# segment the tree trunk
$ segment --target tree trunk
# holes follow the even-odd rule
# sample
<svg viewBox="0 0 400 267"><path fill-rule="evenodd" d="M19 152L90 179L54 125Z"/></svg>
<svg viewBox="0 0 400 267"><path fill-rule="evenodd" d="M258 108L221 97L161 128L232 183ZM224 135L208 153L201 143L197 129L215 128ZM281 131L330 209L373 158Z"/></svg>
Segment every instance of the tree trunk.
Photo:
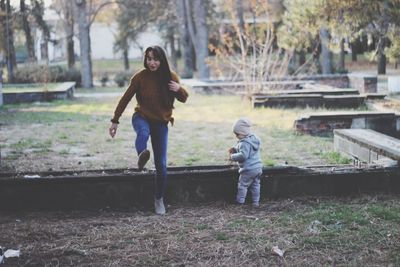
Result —
<svg viewBox="0 0 400 267"><path fill-rule="evenodd" d="M28 53L29 61L32 62L36 61L34 44L31 32L31 28L28 21L28 16L25 4L25 0L20 0L20 9L21 13L22 27L25 34L27 51Z"/></svg>
<svg viewBox="0 0 400 267"><path fill-rule="evenodd" d="M313 56L313 63L315 67L317 73L319 74L323 71L322 70L319 58L320 58L321 52L321 43L319 35L318 34L317 40L314 41L313 45L313 47L314 45L312 54Z"/></svg>
<svg viewBox="0 0 400 267"><path fill-rule="evenodd" d="M180 25L179 29L180 33L181 44L183 48L182 54L183 58L183 70L179 73L182 78L193 78L193 60L192 45L188 28L188 18L186 13L185 0L177 0L176 7Z"/></svg>
<svg viewBox="0 0 400 267"><path fill-rule="evenodd" d="M387 43L387 39L386 35L388 31L389 25L388 4L388 0L383 1L383 8L381 18L379 36L377 48L378 59L378 63L377 68L378 74L386 74L386 59L385 50Z"/></svg>
<svg viewBox="0 0 400 267"><path fill-rule="evenodd" d="M173 27L169 27L168 32L168 40L170 47L171 59L172 65L174 70L177 70L178 67L177 62L177 55L175 45L175 41Z"/></svg>
<svg viewBox="0 0 400 267"><path fill-rule="evenodd" d="M66 34L66 54L68 65L68 69L73 69L75 66L75 61L74 40L73 41L74 34L74 21L73 10L73 6L71 2L67 2L63 9L64 16L63 27L64 25L64 30Z"/></svg>
<svg viewBox="0 0 400 267"><path fill-rule="evenodd" d="M345 70L345 56L344 45L345 41L343 37L340 42L340 49L339 60L338 69L340 72L344 72Z"/></svg>
<svg viewBox="0 0 400 267"><path fill-rule="evenodd" d="M4 64L0 63L0 107L4 106L3 105L3 89L2 91L3 85L3 73L2 68L3 70L3 65Z"/></svg>
<svg viewBox="0 0 400 267"><path fill-rule="evenodd" d="M80 45L80 57L81 69L82 83L82 87L87 88L93 88L93 82L92 65L91 58L90 35L90 24L87 12L86 0L76 0L75 2L77 10L78 20L79 35Z"/></svg>
<svg viewBox="0 0 400 267"><path fill-rule="evenodd" d="M130 67L129 62L129 52L128 47L125 47L123 50L123 58L124 66L124 70L129 70Z"/></svg>
<svg viewBox="0 0 400 267"><path fill-rule="evenodd" d="M196 54L197 66L199 74L199 79L206 79L210 78L210 71L208 66L206 62L208 55L208 28L206 20L206 13L205 0L193 0L193 12L189 13L194 16L194 24L195 30L192 32L196 34L194 34L192 40L195 50Z"/></svg>
<svg viewBox="0 0 400 267"><path fill-rule="evenodd" d="M66 40L67 58L68 65L68 69L71 69L75 67L75 60L74 43L73 36L67 36Z"/></svg>
<svg viewBox="0 0 400 267"><path fill-rule="evenodd" d="M386 58L384 50L386 45L386 37L382 36L381 36L379 41L378 44L377 51L378 57L378 61L377 70L378 74L386 74Z"/></svg>
<svg viewBox="0 0 400 267"><path fill-rule="evenodd" d="M239 21L238 24L241 36L242 34L243 36L245 28L244 15L244 11L243 4L242 0L236 0L236 9L238 20Z"/></svg>
<svg viewBox="0 0 400 267"><path fill-rule="evenodd" d="M209 68L206 62L208 55L208 27L206 23L206 19L205 0L195 0L191 1L193 4L193 10L190 9L190 5L188 0L185 0L186 4L186 11L188 18L188 22L190 35L195 49L197 65L198 70L200 79L209 79Z"/></svg>
<svg viewBox="0 0 400 267"><path fill-rule="evenodd" d="M42 41L40 45L41 53L41 59L46 61L47 63L49 62L48 51L48 44L47 40L43 40L43 43Z"/></svg>
<svg viewBox="0 0 400 267"><path fill-rule="evenodd" d="M16 58L15 53L13 33L12 24L12 19L11 21L12 16L11 11L10 0L0 0L0 6L2 13L6 14L2 22L4 31L5 31L5 37L3 41L3 45L6 51L6 55L5 56L7 65L8 77L8 83L12 83L14 80L14 70L16 67Z"/></svg>
<svg viewBox="0 0 400 267"><path fill-rule="evenodd" d="M321 28L320 31L321 49L321 53L320 58L322 70L322 74L332 74L332 53L329 48L329 42L330 36L328 30L325 28Z"/></svg>
<svg viewBox="0 0 400 267"><path fill-rule="evenodd" d="M351 56L352 62L356 62L357 60L358 48L356 43L355 42L357 41L354 41L350 43L351 51L352 51Z"/></svg>
<svg viewBox="0 0 400 267"><path fill-rule="evenodd" d="M298 52L299 56L299 66L301 66L305 64L306 62L306 57L304 49L303 49Z"/></svg>

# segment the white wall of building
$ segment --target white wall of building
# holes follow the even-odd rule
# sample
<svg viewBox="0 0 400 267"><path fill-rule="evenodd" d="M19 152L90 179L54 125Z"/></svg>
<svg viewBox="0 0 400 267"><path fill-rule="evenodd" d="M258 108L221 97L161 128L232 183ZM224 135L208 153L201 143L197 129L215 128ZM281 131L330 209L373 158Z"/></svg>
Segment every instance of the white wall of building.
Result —
<svg viewBox="0 0 400 267"><path fill-rule="evenodd" d="M115 24L109 26L104 24L94 23L91 28L90 34L91 38L92 58L95 59L118 59L122 57L122 53L114 53L113 48L116 32L117 34L117 25ZM151 45L162 45L162 39L153 31L148 31L139 35L138 42L141 46L145 48ZM129 53L129 58L136 58L142 56L141 50L133 45L132 44Z"/></svg>
<svg viewBox="0 0 400 267"><path fill-rule="evenodd" d="M92 59L122 59L122 52L115 53L113 48L114 44L115 36L117 32L117 24L109 25L98 23L93 23L90 30ZM48 49L49 61L57 61L66 60L66 53L64 33L62 30L58 30L52 34L52 39L59 40L58 44L49 43ZM149 46L154 45L163 45L163 41L157 33L156 31L149 30L139 35L138 40L139 45L145 49ZM39 61L43 60L40 49L40 44L43 38L42 33L39 29L38 31L36 31L37 37L35 41L36 54ZM139 47L132 44L129 51L129 58L142 58L142 52ZM74 36L75 55L80 55L79 39Z"/></svg>

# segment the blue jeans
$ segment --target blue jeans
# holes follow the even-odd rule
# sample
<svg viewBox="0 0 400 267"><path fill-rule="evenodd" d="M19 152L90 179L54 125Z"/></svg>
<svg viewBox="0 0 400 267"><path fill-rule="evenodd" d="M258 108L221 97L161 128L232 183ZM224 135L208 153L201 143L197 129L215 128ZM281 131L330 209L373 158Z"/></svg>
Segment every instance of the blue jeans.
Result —
<svg viewBox="0 0 400 267"><path fill-rule="evenodd" d="M163 198L167 182L167 151L168 129L168 123L166 122L151 120L146 119L137 112L135 112L132 117L132 124L133 128L136 133L135 147L138 155L144 150L147 149L147 143L151 135L151 140L156 171L155 190L155 197L158 199Z"/></svg>

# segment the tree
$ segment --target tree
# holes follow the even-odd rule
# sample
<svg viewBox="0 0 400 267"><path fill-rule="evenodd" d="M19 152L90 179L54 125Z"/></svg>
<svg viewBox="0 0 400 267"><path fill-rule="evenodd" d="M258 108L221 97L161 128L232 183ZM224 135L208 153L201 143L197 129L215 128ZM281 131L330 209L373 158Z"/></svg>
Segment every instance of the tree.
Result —
<svg viewBox="0 0 400 267"><path fill-rule="evenodd" d="M47 62L48 60L48 43L50 40L50 31L49 27L45 21L44 18L44 13L45 9L43 0L31 0L31 12L38 26L43 33L44 38L43 39L41 44L41 52L42 58L44 58Z"/></svg>
<svg viewBox="0 0 400 267"><path fill-rule="evenodd" d="M91 25L99 11L105 6L112 3L112 1L98 0L100 1L90 0L74 0L74 6L78 22L80 49L81 74L82 78L82 86L85 88L93 88L93 79L92 66L91 53L90 30Z"/></svg>
<svg viewBox="0 0 400 267"><path fill-rule="evenodd" d="M75 67L75 58L74 41L73 36L74 38L74 26L75 22L74 11L74 3L71 1L57 0L53 0L51 8L55 10L58 15L61 19L63 27L65 34L66 50L68 69L71 69Z"/></svg>
<svg viewBox="0 0 400 267"><path fill-rule="evenodd" d="M5 34L2 44L3 51L5 51L8 75L8 83L12 83L14 79L14 70L17 66L16 62L16 58L14 44L14 35L12 26L13 22L13 16L10 3L10 0L0 0L0 8L2 12L1 20L4 36Z"/></svg>
<svg viewBox="0 0 400 267"><path fill-rule="evenodd" d="M282 17L282 22L277 33L278 45L287 50L294 50L295 54L299 55L299 67L291 65L291 72L296 75L302 72L308 73L309 72L320 72L320 67L319 56L321 51L320 48L320 26L318 22L320 19L313 1L309 1L302 0L298 1L284 1L285 11ZM306 59L305 55L307 51L311 51L313 56L308 59Z"/></svg>
<svg viewBox="0 0 400 267"><path fill-rule="evenodd" d="M125 69L129 69L129 56L128 54L129 48L132 43L136 43L138 36L151 25L155 25L156 21L162 21L168 25L166 17L171 13L167 11L169 7L169 1L163 1L151 0L147 1L131 0L118 0L119 10L117 18L118 28L118 32L116 36L116 41L114 44L115 51L122 51Z"/></svg>
<svg viewBox="0 0 400 267"><path fill-rule="evenodd" d="M156 24L163 40L165 40L167 51L169 47L170 59L173 69L177 71L178 70L177 53L176 33L177 33L176 29L179 28L179 24L178 20L175 6L178 5L177 1L172 1L170 0L165 2L166 6L163 7L163 11L156 19Z"/></svg>
<svg viewBox="0 0 400 267"><path fill-rule="evenodd" d="M337 13L337 10L343 10L344 16L343 22L341 27L347 27L351 33L357 33L354 35L366 34L364 33L371 35L373 39L377 40L377 42L374 55L376 55L378 60L377 69L378 74L386 74L386 49L389 45L390 35L389 30L391 26L400 24L400 2L397 0L380 0L382 1L368 0L363 1L353 0L344 1L336 0L332 0L327 2L328 6L326 10L333 10Z"/></svg>
<svg viewBox="0 0 400 267"><path fill-rule="evenodd" d="M176 7L177 17L179 21L179 31L182 50L183 64L183 69L180 75L184 78L193 78L193 56L192 52L193 44L192 44L189 31L188 18L186 11L186 0L176 0Z"/></svg>
<svg viewBox="0 0 400 267"><path fill-rule="evenodd" d="M75 4L78 23L79 34L80 48L81 75L82 79L82 87L87 88L93 88L93 82L92 63L91 58L90 35L90 20L86 0L75 0Z"/></svg>
<svg viewBox="0 0 400 267"><path fill-rule="evenodd" d="M322 73L325 74L329 74L333 73L332 53L329 47L330 41L330 35L328 29L324 27L321 27L319 34L321 42L321 56L322 60L321 61Z"/></svg>
<svg viewBox="0 0 400 267"><path fill-rule="evenodd" d="M210 74L209 73L209 68L206 62L208 55L209 55L208 50L209 39L208 32L208 28L206 16L206 0L185 0L185 7L186 15L188 19L188 27L191 39L194 46L195 51L196 55L196 61L200 79L208 79Z"/></svg>
<svg viewBox="0 0 400 267"><path fill-rule="evenodd" d="M35 50L35 48L31 32L31 27L28 18L30 11L26 5L25 4L25 0L20 0L20 4L21 22L23 30L25 34L25 42L28 53L29 61L33 62L36 61Z"/></svg>
<svg viewBox="0 0 400 267"><path fill-rule="evenodd" d="M131 42L135 42L141 32L143 32L148 26L150 22L155 20L155 17L153 5L153 1L146 1L144 4L140 1L136 1L122 0L118 2L119 8L119 15L117 16L118 30L116 37L116 40L114 44L114 50L122 52L124 65L124 69L127 70L129 69L129 50Z"/></svg>
<svg viewBox="0 0 400 267"><path fill-rule="evenodd" d="M289 62L293 54L293 49L284 49L276 45L275 27L275 23L279 20L279 16L272 15L279 9L273 8L269 2L250 1L243 5L243 21L237 16L242 12L237 12L241 4L235 0L223 1L223 15L228 17L225 22L221 30L220 42L216 47L212 46L212 51L216 54L215 67L218 71L222 67L221 73L225 76L230 75L232 79L244 81L246 91L250 94L262 92L264 82L281 78L287 75L288 71Z"/></svg>

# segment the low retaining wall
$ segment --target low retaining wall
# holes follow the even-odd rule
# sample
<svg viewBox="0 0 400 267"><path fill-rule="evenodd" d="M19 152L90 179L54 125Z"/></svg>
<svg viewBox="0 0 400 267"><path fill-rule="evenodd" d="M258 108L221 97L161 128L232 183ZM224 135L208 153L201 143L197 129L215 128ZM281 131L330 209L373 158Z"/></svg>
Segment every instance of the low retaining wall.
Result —
<svg viewBox="0 0 400 267"><path fill-rule="evenodd" d="M400 140L384 134L368 129L343 129L334 131L334 150L343 153L345 153L362 161L369 163L373 163L377 161L384 160L386 161L390 159L396 162L400 162Z"/></svg>
<svg viewBox="0 0 400 267"><path fill-rule="evenodd" d="M371 129L395 137L400 136L400 120L399 116L391 112L330 112L328 113L317 113L304 115L296 120L295 119L294 126L295 131L305 134L325 136L331 134L336 129Z"/></svg>
<svg viewBox="0 0 400 267"><path fill-rule="evenodd" d="M76 82L66 82L59 85L56 89L49 91L26 92L22 92L4 93L3 91L3 98L4 104L9 104L26 103L40 101L48 101L60 99L65 99L72 98L74 93L75 87Z"/></svg>
<svg viewBox="0 0 400 267"><path fill-rule="evenodd" d="M375 75L360 73L355 73L353 74L349 74L349 83L350 87L354 88L359 90L360 93L377 93L377 76Z"/></svg>
<svg viewBox="0 0 400 267"><path fill-rule="evenodd" d="M259 107L277 107L286 108L303 107L301 108L311 107L316 108L320 107L331 108L353 108L361 106L365 103L365 97L358 95L333 95L311 94L304 94L298 93L300 94L278 95L273 95L266 97L262 99L252 99L252 105L254 108Z"/></svg>
<svg viewBox="0 0 400 267"><path fill-rule="evenodd" d="M319 75L305 76L304 79L313 80L315 83L320 84L327 85L338 88L347 88L351 87L350 84L348 75L344 74L340 74L322 75L323 74Z"/></svg>
<svg viewBox="0 0 400 267"><path fill-rule="evenodd" d="M29 174L22 174L2 173L0 177L0 210L54 210L79 209L128 208L153 209L153 190L154 172L146 172L140 173L135 170L106 170L81 173L61 173L51 172L39 174L41 178L22 178ZM358 169L348 166L344 168L332 167L323 169L318 168L275 167L265 168L261 183L261 194L263 199L312 195L343 195L363 193L400 193L400 172L398 168L382 168ZM229 166L206 166L204 167L178 168L169 168L169 179L166 197L167 203L195 203L219 201L232 202L235 196L238 176L237 169Z"/></svg>
<svg viewBox="0 0 400 267"><path fill-rule="evenodd" d="M318 75L298 77L285 77L273 79L266 81L262 83L263 90L268 91L269 86L275 89L291 90L296 89L300 89L303 85L313 83L317 83L331 86L339 88L349 88L349 80L347 75L339 75L334 74L330 75ZM223 94L229 94L246 93L245 86L243 81L224 81L216 80L202 81L191 81L190 84L186 84L194 91L200 93Z"/></svg>

